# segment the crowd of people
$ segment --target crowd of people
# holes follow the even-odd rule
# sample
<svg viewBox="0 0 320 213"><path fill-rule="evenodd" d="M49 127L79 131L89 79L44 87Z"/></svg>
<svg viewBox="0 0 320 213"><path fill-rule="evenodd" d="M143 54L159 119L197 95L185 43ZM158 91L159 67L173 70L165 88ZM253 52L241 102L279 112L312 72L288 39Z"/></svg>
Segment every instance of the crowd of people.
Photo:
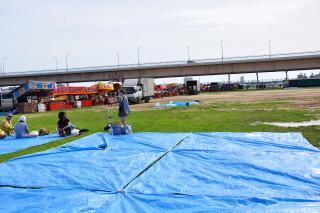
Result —
<svg viewBox="0 0 320 213"><path fill-rule="evenodd" d="M39 135L32 132L30 133L26 122L26 118L25 116L21 116L16 124L13 127L12 120L11 122L13 115L10 113L8 113L5 120L4 118L0 123L0 139L6 138L7 135L15 135L16 138L27 138L36 137ZM127 127L126 119L128 115L130 115L131 112L129 106L128 99L126 96L126 90L122 88L120 89L119 90L119 108L118 115L121 119L121 123L124 128ZM65 136L71 135L71 125L70 120L67 116L65 112L59 112L58 116L59 120L57 123L57 132L58 130L60 136L63 137L67 137Z"/></svg>
<svg viewBox="0 0 320 213"><path fill-rule="evenodd" d="M13 135L17 138L26 138L37 137L39 133L35 133L34 131L30 133L26 122L26 118L25 116L21 116L16 124L13 127L12 120L11 122L13 115L10 113L8 113L5 119L0 122L0 139L6 138L7 135ZM69 135L71 135L71 128L70 119L68 118L67 117L65 112L59 112L58 116L59 120L57 124L57 130L59 131L59 135L63 137L65 137Z"/></svg>

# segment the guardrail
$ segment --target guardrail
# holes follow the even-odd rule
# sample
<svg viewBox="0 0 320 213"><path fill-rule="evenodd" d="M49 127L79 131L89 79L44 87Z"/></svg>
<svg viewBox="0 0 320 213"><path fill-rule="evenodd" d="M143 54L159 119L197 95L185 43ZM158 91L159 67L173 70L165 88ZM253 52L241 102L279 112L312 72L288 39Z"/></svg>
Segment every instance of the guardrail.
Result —
<svg viewBox="0 0 320 213"><path fill-rule="evenodd" d="M284 59L297 58L301 58L315 56L320 56L320 51L311 51L307 52L285 53L280 54L264 55L243 56L237 57L229 57L208 59L188 60L171 61L163 62L156 62L135 64L113 65L105 66L101 66L81 67L65 69L50 69L46 70L26 71L5 73L1 76L6 76L19 75L28 73L29 74L46 73L50 74L54 72L57 73L69 73L87 71L85 72L92 71L90 72L99 71L106 71L110 70L111 71L131 69L136 69L157 68L161 67L182 66L191 66L196 64L200 64L204 65L207 64L224 63L228 63L246 61L259 61L268 59L271 60Z"/></svg>

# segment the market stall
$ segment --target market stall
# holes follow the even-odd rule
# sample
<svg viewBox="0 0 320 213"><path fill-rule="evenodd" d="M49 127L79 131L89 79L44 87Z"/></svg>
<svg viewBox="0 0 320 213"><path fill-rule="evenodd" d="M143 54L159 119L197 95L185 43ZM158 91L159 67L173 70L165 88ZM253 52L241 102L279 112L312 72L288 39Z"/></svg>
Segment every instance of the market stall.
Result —
<svg viewBox="0 0 320 213"><path fill-rule="evenodd" d="M163 98L164 96L165 91L167 87L166 88L166 84L158 84L160 85L155 85L154 90L155 90L154 97L155 98Z"/></svg>
<svg viewBox="0 0 320 213"><path fill-rule="evenodd" d="M55 99L45 103L46 105L46 110L48 111L62 109L85 107L92 106L92 100L87 96L90 95L98 93L98 91L96 87L58 87L57 89L53 91L52 95L56 97L66 96L67 98L63 100L58 99L60 98L55 98ZM86 96L78 100L75 96Z"/></svg>
<svg viewBox="0 0 320 213"><path fill-rule="evenodd" d="M178 96L178 89L176 89L180 86L179 85L178 83L170 83L172 84L168 84L167 87L168 92L168 96Z"/></svg>
<svg viewBox="0 0 320 213"><path fill-rule="evenodd" d="M108 98L107 93L114 90L114 87L112 83L101 83L101 82L91 86L96 88L98 92L94 95L93 102L93 104L94 106L99 105L104 105L107 98L108 101Z"/></svg>
<svg viewBox="0 0 320 213"><path fill-rule="evenodd" d="M39 107L44 107L40 104L38 105L39 101L41 98L46 96L56 89L56 83L54 82L40 81L35 81L29 80L29 81L12 91L13 97L15 101L16 99L16 113L24 113L37 112Z"/></svg>

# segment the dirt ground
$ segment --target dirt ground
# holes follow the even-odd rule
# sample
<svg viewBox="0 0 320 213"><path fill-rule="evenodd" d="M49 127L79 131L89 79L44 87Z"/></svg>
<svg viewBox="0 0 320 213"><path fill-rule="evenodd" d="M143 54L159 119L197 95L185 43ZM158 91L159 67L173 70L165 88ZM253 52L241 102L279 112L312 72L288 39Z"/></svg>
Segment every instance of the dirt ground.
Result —
<svg viewBox="0 0 320 213"><path fill-rule="evenodd" d="M130 110L133 111L158 110L165 109L163 108L156 108L154 107L156 103L163 104L167 104L171 101L178 101L187 102L199 100L201 101L201 105L205 105L215 103L241 104L245 104L267 102L288 102L291 104L286 104L287 107L290 106L289 110L290 109L308 110L309 111L320 110L320 88L313 89L294 89L272 90L254 90L234 92L203 93L202 94L189 96L187 95L170 97L166 97L158 99L152 99L149 103L145 103L137 104L130 105ZM102 111L107 109L108 105L104 105L101 107L93 107L83 108L82 110ZM41 114L31 115L30 113L29 117L37 117L42 116ZM114 104L113 106L116 110L119 104ZM269 110L267 109L252 109L255 110Z"/></svg>
<svg viewBox="0 0 320 213"><path fill-rule="evenodd" d="M314 89L294 89L272 90L255 90L236 92L230 92L208 93L191 96L182 96L168 97L157 99L153 99L148 103L130 105L130 110L135 111L154 110L155 103L163 104L167 104L171 101L184 101L188 102L191 101L200 100L202 105L210 104L215 103L224 103L222 102L244 104L266 102L289 102L289 105L296 109L303 110L308 110L312 111L316 110L320 110L320 88Z"/></svg>

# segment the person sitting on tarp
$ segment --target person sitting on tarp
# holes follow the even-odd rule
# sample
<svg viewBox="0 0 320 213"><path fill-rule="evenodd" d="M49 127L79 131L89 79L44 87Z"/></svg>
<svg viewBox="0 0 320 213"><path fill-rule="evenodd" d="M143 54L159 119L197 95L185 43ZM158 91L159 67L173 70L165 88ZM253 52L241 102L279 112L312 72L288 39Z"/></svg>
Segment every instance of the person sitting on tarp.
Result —
<svg viewBox="0 0 320 213"><path fill-rule="evenodd" d="M0 130L0 139L4 139L6 137L6 133L1 129Z"/></svg>
<svg viewBox="0 0 320 213"><path fill-rule="evenodd" d="M63 137L67 137L66 136L71 134L70 121L70 119L68 119L65 112L59 112L58 116L59 118L59 120L57 124L57 130L59 131L59 135Z"/></svg>
<svg viewBox="0 0 320 213"><path fill-rule="evenodd" d="M120 117L122 124L123 127L127 126L126 121L126 117L131 113L129 107L128 98L124 95L126 94L126 90L122 88L120 89L119 90L119 107L118 116Z"/></svg>
<svg viewBox="0 0 320 213"><path fill-rule="evenodd" d="M14 129L16 138L25 138L36 137L37 135L31 133L31 134L29 133L28 126L26 123L26 118L25 116L21 116L19 119L19 122L15 124Z"/></svg>
<svg viewBox="0 0 320 213"><path fill-rule="evenodd" d="M13 128L11 120L12 118L12 114L10 113L8 113L6 119L2 120L0 123L0 128L2 131L0 131L1 136L2 135L4 134L1 132L5 132L3 133L8 135L14 134L14 126Z"/></svg>

